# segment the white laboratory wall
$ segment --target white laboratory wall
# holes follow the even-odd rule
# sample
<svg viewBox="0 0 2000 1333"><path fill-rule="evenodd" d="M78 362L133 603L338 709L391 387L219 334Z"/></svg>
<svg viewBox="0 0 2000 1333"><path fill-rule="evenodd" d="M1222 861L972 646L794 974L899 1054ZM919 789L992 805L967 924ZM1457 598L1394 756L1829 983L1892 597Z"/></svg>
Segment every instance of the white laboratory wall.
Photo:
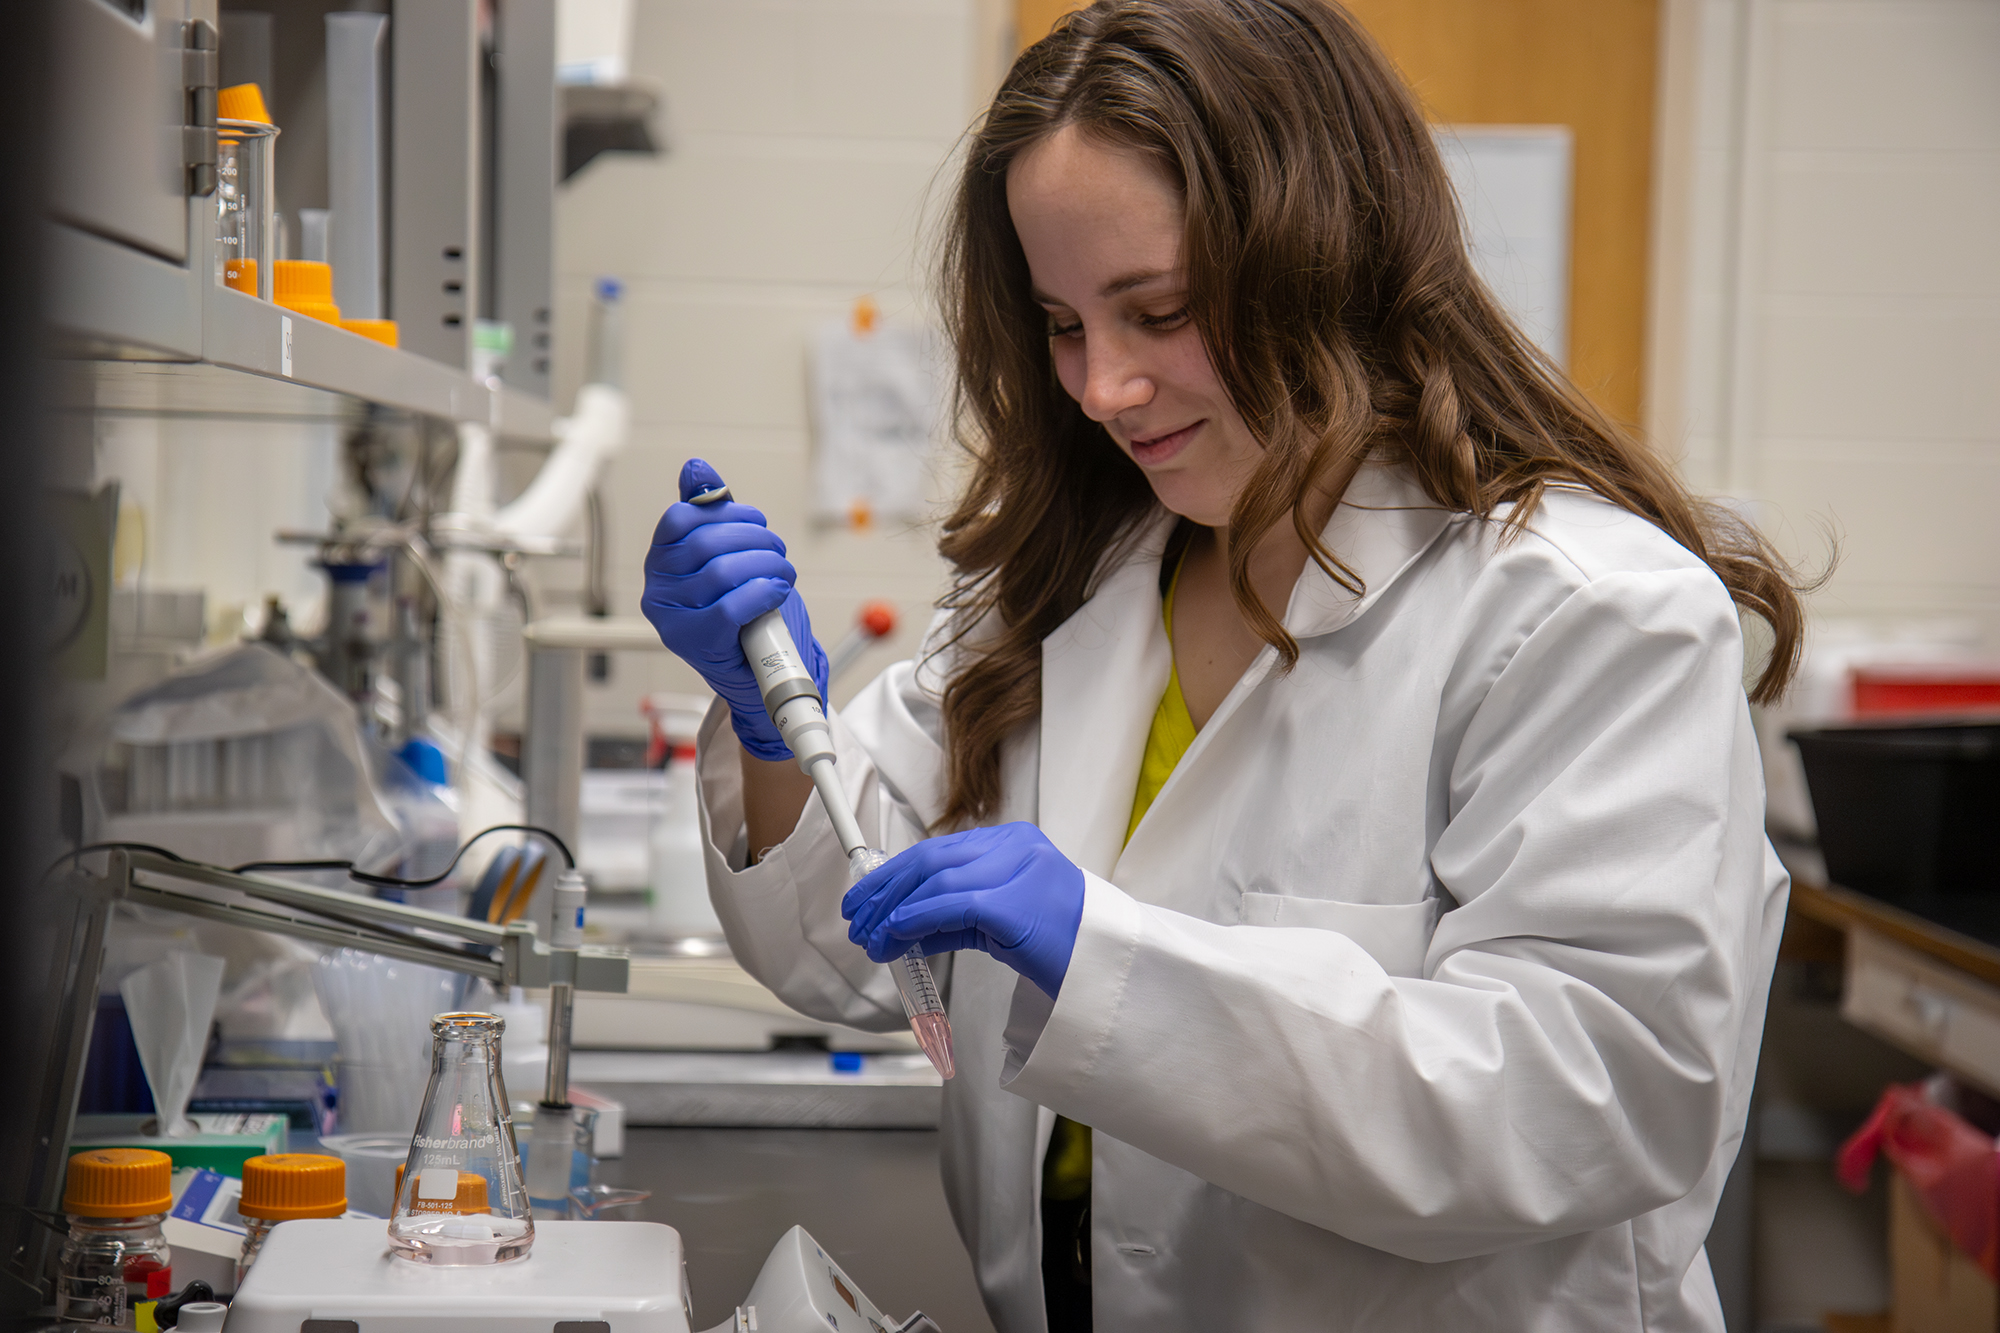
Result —
<svg viewBox="0 0 2000 1333"><path fill-rule="evenodd" d="M211 636L222 643L242 635L245 613L259 613L266 596L277 595L302 631L317 626L324 582L311 547L278 543L278 531L325 531L339 488L338 461L341 427L337 421L280 421L190 416L105 415L94 421L93 487L116 481L120 489L120 525L138 528L138 540L120 535L120 586L165 591L203 591Z"/></svg>
<svg viewBox="0 0 2000 1333"><path fill-rule="evenodd" d="M1568 126L1453 125L1438 129L1438 146L1464 217L1467 243L1476 270L1510 316L1557 365L1568 365L1570 238L1573 190L1573 136Z"/></svg>
<svg viewBox="0 0 2000 1333"><path fill-rule="evenodd" d="M893 601L903 618L893 644L876 649L834 694L841 699L895 656L908 654L947 578L929 531L816 529L808 520L810 468L806 351L811 332L868 294L889 321L927 321L925 223L950 195L952 150L999 76L1008 6L969 0L637 0L631 74L661 90L661 157L603 155L565 186L558 207L558 401L567 402L578 380L590 283L601 274L626 283L626 380L633 402L633 437L604 480L609 538L609 594L614 614L636 613L646 546L687 456L713 461L741 498L761 507L789 545L819 637L831 646L870 598ZM645 690L693 688L694 676L665 655L623 654L608 685L590 687L589 727L604 734L640 730L636 700ZM558 591L566 576L551 569L547 586Z"/></svg>
<svg viewBox="0 0 2000 1333"><path fill-rule="evenodd" d="M1828 531L1839 535L1842 557L1833 579L1812 601L1815 618L1892 622L1952 618L2000 650L2000 241L2000 5L1988 0L1666 0L1649 394L1650 427L1701 489L1745 499L1768 533L1809 568L1824 563Z"/></svg>

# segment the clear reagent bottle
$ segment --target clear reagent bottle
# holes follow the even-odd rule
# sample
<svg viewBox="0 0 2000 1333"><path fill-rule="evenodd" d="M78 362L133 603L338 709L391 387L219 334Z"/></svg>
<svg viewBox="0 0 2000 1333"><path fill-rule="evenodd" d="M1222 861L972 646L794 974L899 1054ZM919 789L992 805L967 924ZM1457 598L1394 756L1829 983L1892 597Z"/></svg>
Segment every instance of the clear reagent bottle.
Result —
<svg viewBox="0 0 2000 1333"><path fill-rule="evenodd" d="M145 1298L149 1275L170 1269L173 1254L161 1231L164 1216L172 1207L171 1158L151 1149L110 1148L79 1152L69 1160L63 1205L70 1227L59 1257L56 1300L59 1318L68 1323L135 1329L134 1303Z"/></svg>
<svg viewBox="0 0 2000 1333"><path fill-rule="evenodd" d="M268 1235L279 1222L303 1218L339 1218L346 1212L345 1163L340 1159L321 1155L286 1153L251 1157L245 1161L238 1211L246 1223L246 1233L235 1273L238 1290Z"/></svg>

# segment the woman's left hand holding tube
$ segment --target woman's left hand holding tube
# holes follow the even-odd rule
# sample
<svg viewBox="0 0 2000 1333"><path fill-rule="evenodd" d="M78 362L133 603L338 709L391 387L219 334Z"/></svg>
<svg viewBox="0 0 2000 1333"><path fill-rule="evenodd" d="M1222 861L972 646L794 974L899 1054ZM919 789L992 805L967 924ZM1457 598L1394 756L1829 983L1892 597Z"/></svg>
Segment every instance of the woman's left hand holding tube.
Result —
<svg viewBox="0 0 2000 1333"><path fill-rule="evenodd" d="M842 915L850 921L849 935L875 962L889 962L905 953L913 940L928 954L966 948L982 949L1029 979L1053 999L1058 994L1072 955L1084 905L1084 875L1033 824L1019 822L928 839L902 852L858 881L843 898Z"/></svg>

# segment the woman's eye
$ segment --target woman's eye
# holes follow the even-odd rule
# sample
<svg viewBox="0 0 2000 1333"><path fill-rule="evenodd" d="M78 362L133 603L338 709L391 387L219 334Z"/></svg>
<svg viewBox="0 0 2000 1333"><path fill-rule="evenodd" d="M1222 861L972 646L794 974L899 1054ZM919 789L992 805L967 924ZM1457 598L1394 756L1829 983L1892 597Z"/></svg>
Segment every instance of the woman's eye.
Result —
<svg viewBox="0 0 2000 1333"><path fill-rule="evenodd" d="M1078 334L1082 331L1082 325L1080 321L1065 323L1051 316L1048 322L1047 331L1047 336L1051 338L1072 336Z"/></svg>
<svg viewBox="0 0 2000 1333"><path fill-rule="evenodd" d="M1186 322L1189 315L1188 307L1183 306L1171 312L1163 315L1140 314L1136 321L1148 329L1159 330L1167 330L1175 328Z"/></svg>

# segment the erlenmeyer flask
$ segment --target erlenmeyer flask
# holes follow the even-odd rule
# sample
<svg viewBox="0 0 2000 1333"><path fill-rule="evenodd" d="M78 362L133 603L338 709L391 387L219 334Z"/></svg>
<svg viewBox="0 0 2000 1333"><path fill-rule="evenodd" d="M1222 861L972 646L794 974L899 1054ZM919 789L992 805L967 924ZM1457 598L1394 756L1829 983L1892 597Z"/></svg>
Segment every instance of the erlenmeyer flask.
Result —
<svg viewBox="0 0 2000 1333"><path fill-rule="evenodd" d="M431 1019L434 1042L431 1077L388 1227L394 1253L407 1260L440 1265L476 1265L503 1262L527 1256L533 1244L533 1227L500 1066L501 1017L483 1013L446 1013Z"/></svg>

